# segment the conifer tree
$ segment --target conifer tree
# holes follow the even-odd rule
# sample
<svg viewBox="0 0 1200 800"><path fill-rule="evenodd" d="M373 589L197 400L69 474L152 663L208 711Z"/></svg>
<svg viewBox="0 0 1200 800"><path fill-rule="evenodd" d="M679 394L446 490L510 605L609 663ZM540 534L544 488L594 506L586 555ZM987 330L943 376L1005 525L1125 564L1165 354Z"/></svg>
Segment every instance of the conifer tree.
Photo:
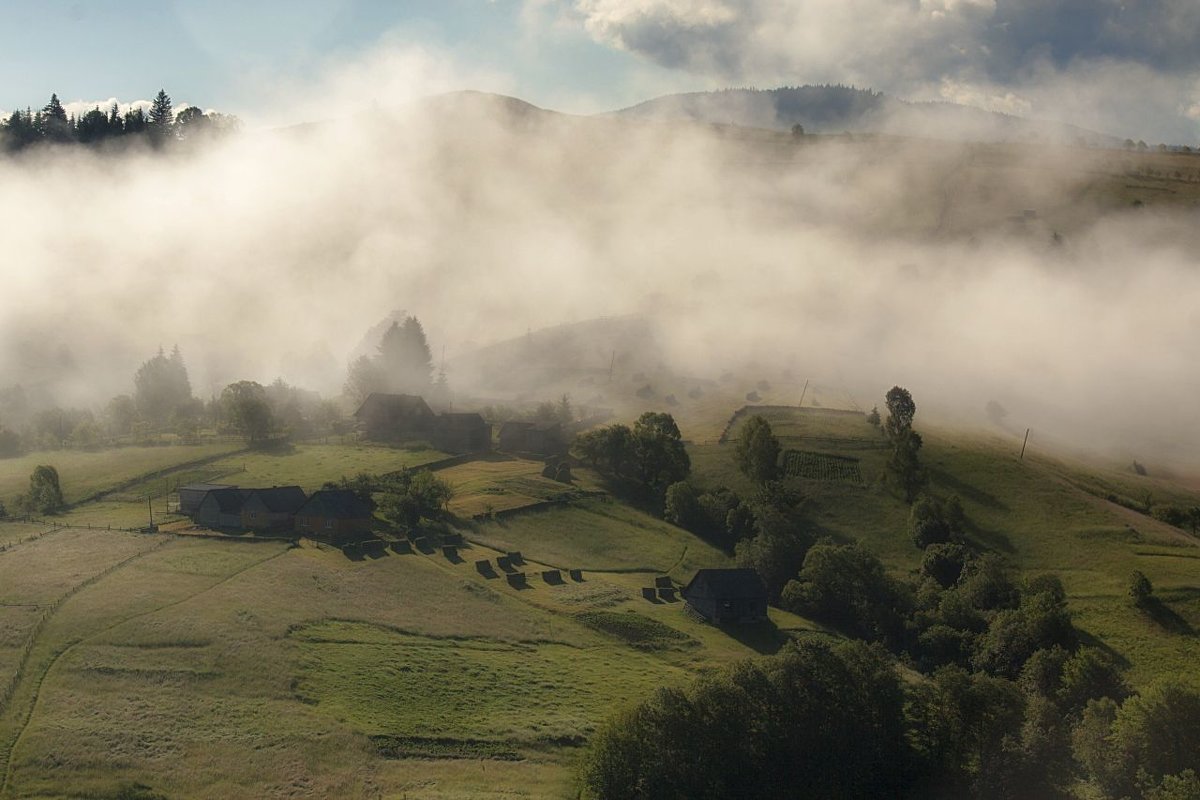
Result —
<svg viewBox="0 0 1200 800"><path fill-rule="evenodd" d="M149 128L152 139L157 142L162 142L170 138L173 134L174 117L171 98L161 88L152 103L148 118Z"/></svg>

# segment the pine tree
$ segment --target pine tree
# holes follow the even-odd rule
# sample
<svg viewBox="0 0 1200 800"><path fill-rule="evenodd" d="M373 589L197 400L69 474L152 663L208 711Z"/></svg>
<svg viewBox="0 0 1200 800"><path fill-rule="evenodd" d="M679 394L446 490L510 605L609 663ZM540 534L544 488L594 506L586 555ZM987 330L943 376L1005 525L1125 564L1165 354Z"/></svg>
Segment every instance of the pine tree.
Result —
<svg viewBox="0 0 1200 800"><path fill-rule="evenodd" d="M383 336L378 347L378 361L389 390L395 392L424 395L431 389L432 365L431 353L422 327L417 318L411 316L406 318L403 325L394 322Z"/></svg>
<svg viewBox="0 0 1200 800"><path fill-rule="evenodd" d="M111 136L118 136L122 134L124 126L119 111L118 104L114 101L110 108L108 118L108 134Z"/></svg>
<svg viewBox="0 0 1200 800"><path fill-rule="evenodd" d="M42 110L42 128L44 137L49 141L56 142L65 142L73 140L72 129L73 125L56 94L52 94L50 100Z"/></svg>
<svg viewBox="0 0 1200 800"><path fill-rule="evenodd" d="M161 88L152 103L148 118L150 135L154 141L159 142L165 141L173 135L173 129L174 117L171 98Z"/></svg>

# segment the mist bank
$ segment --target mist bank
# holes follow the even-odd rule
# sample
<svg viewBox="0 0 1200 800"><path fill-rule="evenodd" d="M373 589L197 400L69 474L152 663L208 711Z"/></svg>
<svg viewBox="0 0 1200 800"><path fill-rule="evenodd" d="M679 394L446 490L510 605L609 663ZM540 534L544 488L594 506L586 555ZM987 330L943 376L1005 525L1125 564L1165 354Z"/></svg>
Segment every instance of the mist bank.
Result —
<svg viewBox="0 0 1200 800"><path fill-rule="evenodd" d="M1200 437L1189 415L1198 385L1200 271L1194 260L1200 167L1181 155L1062 148L953 144L919 138L807 137L708 125L562 116L508 98L462 93L327 123L231 137L188 153L106 155L47 149L0 161L0 211L7 221L0 317L0 384L40 388L58 404L95 405L130 389L130 375L160 346L180 345L198 397L211 396L236 379L289 381L329 396L339 394L349 361L367 330L398 308L421 318L437 361L445 350L451 387L462 398L549 391L538 385L497 390L479 348L552 325L631 314L653 322L653 338L629 345L650 368L710 378L751 365L766 378L784 372L843 384L868 401L894 384L905 385L933 418L980 420L987 401L1002 403L1015 427L1041 426L1065 443L1192 463ZM602 369L575 356L559 365L567 381L572 369ZM525 361L564 359L550 348L520 356Z"/></svg>

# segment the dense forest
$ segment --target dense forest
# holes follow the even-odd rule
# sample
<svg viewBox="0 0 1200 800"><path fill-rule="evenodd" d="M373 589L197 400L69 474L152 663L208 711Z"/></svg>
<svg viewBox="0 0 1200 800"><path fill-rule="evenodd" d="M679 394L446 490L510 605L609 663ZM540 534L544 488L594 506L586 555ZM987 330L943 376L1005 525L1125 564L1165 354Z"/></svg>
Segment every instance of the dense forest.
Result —
<svg viewBox="0 0 1200 800"><path fill-rule="evenodd" d="M240 124L236 117L189 106L176 113L171 97L161 88L147 109L138 104L129 105L123 114L115 101L106 110L97 106L78 117L68 112L56 94L52 94L48 102L36 111L29 107L12 112L0 125L0 149L14 151L38 145L92 145L141 142L160 147L170 142L187 141L236 131Z"/></svg>

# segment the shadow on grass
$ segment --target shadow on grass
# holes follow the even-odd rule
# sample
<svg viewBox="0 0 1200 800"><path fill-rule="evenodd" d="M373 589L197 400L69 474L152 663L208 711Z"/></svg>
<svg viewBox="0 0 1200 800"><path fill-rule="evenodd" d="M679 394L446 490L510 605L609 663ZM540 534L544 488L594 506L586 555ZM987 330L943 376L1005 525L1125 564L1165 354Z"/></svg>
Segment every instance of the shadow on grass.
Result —
<svg viewBox="0 0 1200 800"><path fill-rule="evenodd" d="M1089 632L1081 629L1077 629L1077 637L1080 645L1102 651L1118 666L1123 669L1127 669L1131 666L1131 662L1127 658L1104 641L1098 638Z"/></svg>
<svg viewBox="0 0 1200 800"><path fill-rule="evenodd" d="M1016 549L1009 538L1007 534L999 531L987 529L972 523L968 523L968 539L979 545L979 549L1002 552L1010 554L1015 553Z"/></svg>
<svg viewBox="0 0 1200 800"><path fill-rule="evenodd" d="M787 635L778 629L774 622L768 620L763 622L746 624L721 624L717 626L722 632L744 645L763 655L772 655L778 652L788 640Z"/></svg>
<svg viewBox="0 0 1200 800"><path fill-rule="evenodd" d="M1162 628L1173 633L1191 636L1195 635L1195 631L1186 620L1157 597L1151 597L1140 604L1141 610Z"/></svg>
<svg viewBox="0 0 1200 800"><path fill-rule="evenodd" d="M1009 506L992 494L964 481L948 472L936 467L931 467L928 471L932 482L942 487L948 488L965 500L996 510L1008 510Z"/></svg>

